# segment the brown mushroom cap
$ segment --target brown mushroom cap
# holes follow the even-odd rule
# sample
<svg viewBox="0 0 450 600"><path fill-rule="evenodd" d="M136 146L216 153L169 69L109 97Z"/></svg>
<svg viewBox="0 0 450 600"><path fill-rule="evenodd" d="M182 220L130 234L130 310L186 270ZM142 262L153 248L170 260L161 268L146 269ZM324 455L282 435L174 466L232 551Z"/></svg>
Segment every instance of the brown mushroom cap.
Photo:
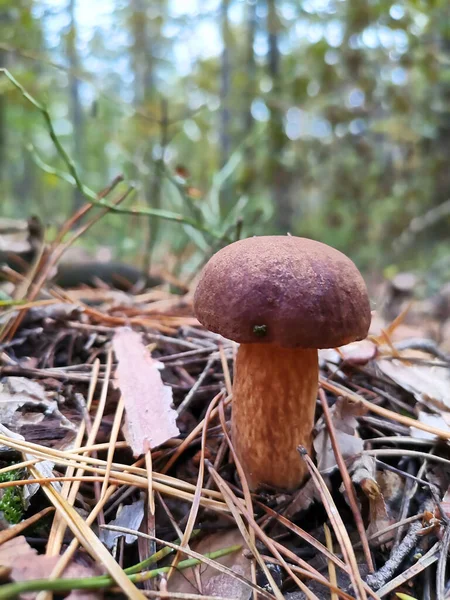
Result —
<svg viewBox="0 0 450 600"><path fill-rule="evenodd" d="M363 278L352 261L342 253L320 242L292 236L264 236L249 238L233 243L216 253L203 269L194 298L194 310L197 318L209 330L240 343L276 343L283 347L326 348L334 347L365 338L369 328L371 317L368 294Z"/></svg>

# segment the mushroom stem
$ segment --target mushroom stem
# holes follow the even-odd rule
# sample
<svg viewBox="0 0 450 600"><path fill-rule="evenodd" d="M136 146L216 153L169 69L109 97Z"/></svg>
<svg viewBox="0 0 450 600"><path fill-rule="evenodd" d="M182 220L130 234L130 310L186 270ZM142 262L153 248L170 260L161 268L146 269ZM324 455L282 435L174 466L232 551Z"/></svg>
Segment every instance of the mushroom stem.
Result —
<svg viewBox="0 0 450 600"><path fill-rule="evenodd" d="M305 464L298 455L297 446L301 443L310 453L312 446L312 436L318 384L318 354L316 349L284 348L274 344L249 343L240 345L236 359L233 391L232 441L251 489L256 489L261 483L283 489L294 489L300 485L307 473Z"/></svg>

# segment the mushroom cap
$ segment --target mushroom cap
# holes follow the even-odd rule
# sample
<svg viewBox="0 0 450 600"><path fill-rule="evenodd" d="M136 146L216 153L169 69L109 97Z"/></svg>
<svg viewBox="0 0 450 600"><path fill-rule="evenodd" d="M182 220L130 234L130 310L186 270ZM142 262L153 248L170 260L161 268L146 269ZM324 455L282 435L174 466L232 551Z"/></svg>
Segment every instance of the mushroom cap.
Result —
<svg viewBox="0 0 450 600"><path fill-rule="evenodd" d="M274 343L284 347L319 348L330 348L365 338L368 332L371 316L368 294L363 278L354 263L342 253L327 245L308 239L291 236L262 236L240 240L222 249L211 258L202 271L194 297L194 309L197 319L209 330L240 343Z"/></svg>

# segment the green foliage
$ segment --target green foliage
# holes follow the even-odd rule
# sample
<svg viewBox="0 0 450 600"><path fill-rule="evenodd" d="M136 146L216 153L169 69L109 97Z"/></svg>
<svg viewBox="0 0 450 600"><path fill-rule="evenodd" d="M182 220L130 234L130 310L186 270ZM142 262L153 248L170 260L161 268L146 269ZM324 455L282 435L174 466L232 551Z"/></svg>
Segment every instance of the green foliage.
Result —
<svg viewBox="0 0 450 600"><path fill-rule="evenodd" d="M24 511L23 494L22 487L18 486L12 486L0 489L0 513L7 522L11 524L18 524L22 519ZM9 471L0 475L0 483L15 481L23 478L23 471L19 469L20 470Z"/></svg>

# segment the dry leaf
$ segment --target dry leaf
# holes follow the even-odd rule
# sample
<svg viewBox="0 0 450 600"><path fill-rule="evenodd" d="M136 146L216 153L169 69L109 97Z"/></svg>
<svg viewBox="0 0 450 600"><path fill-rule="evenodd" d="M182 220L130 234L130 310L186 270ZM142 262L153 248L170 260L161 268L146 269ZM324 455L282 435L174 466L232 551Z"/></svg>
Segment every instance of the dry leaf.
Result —
<svg viewBox="0 0 450 600"><path fill-rule="evenodd" d="M347 365L365 365L376 356L377 348L375 344L366 338L365 340L353 342L340 347L339 352Z"/></svg>
<svg viewBox="0 0 450 600"><path fill-rule="evenodd" d="M43 460L35 463L35 468L42 478L53 478L54 476L53 469L54 463L48 460ZM32 483L34 479L32 476L29 476L30 484L23 486L23 500L26 508L28 507L30 499L40 488L40 484L36 483ZM21 435L11 431L4 426L0 424L0 434L18 440L24 441L26 439ZM61 482L53 481L50 485L60 493L61 491ZM32 460L36 457L30 454L24 453L25 460ZM0 451L5 448L10 449L6 446L0 446Z"/></svg>
<svg viewBox="0 0 450 600"><path fill-rule="evenodd" d="M6 377L0 384L0 423L17 431L25 425L41 422L45 417L50 416L57 420L57 425L76 432L76 428L59 410L58 403L54 393L47 393L39 383L23 377Z"/></svg>
<svg viewBox="0 0 450 600"><path fill-rule="evenodd" d="M245 543L238 529L234 529L226 532L215 533L207 536L199 542L192 545L192 549L201 554L205 554L231 546L241 544L243 548L239 551L217 559L219 563L223 564L250 581L251 577L251 562L244 554L244 548ZM200 576L202 587L201 593L206 596L219 596L236 600L249 600L252 594L251 588L229 575L222 573L211 567L203 565L200 568ZM181 572L175 572L168 582L168 591L188 594L199 593L196 583L193 569L188 569Z"/></svg>
<svg viewBox="0 0 450 600"><path fill-rule="evenodd" d="M123 527L134 531L138 531L144 517L144 503L143 499L123 507L116 519L113 520L107 525ZM110 549L113 547L117 539L118 538L124 535L122 532L102 529L99 536L102 542ZM130 544L137 540L137 536L130 534L125 534L125 542Z"/></svg>
<svg viewBox="0 0 450 600"><path fill-rule="evenodd" d="M142 342L141 335L127 328L119 328L115 334L113 340L113 346L118 362L116 373L117 384L124 397L126 416L126 428L124 432L127 440L135 456L145 453L149 449L160 445L169 439L180 435L176 422L177 413L172 407L172 391L170 387L164 385L159 371L162 367L161 363L153 359Z"/></svg>
<svg viewBox="0 0 450 600"><path fill-rule="evenodd" d="M393 520L389 517L386 504L383 496L380 492L377 496L371 496L369 499L370 510L369 508L369 525L366 532L369 537L393 524ZM395 532L391 531L375 538L375 539L370 542L371 546L376 546L388 544L394 536Z"/></svg>
<svg viewBox="0 0 450 600"><path fill-rule="evenodd" d="M427 425L438 428L444 431L450 431L450 412L443 412L439 415L434 415L423 411L419 411L418 416L418 421ZM417 438L422 439L433 440L437 439L437 436L423 430L414 427L410 427L411 436Z"/></svg>
<svg viewBox="0 0 450 600"><path fill-rule="evenodd" d="M356 416L360 416L364 410L359 404L349 401L345 399L339 398L336 402L334 406L330 409L335 430L336 439L344 459L352 459L361 454L364 448L364 444L361 438L355 436L358 424ZM337 464L331 442L326 428L323 428L315 438L314 443L318 467L321 473L329 473L337 468Z"/></svg>
<svg viewBox="0 0 450 600"><path fill-rule="evenodd" d="M405 390L413 394L418 402L426 403L429 402L439 409L444 410L450 409L450 375L447 369L440 367L421 364L416 362L412 363L405 360L394 359L390 360L385 359L377 360L377 365L383 374L387 376ZM436 359L426 353L410 350L405 351L400 354L406 357L414 357L421 358L428 363L435 362Z"/></svg>
<svg viewBox="0 0 450 600"><path fill-rule="evenodd" d="M17 582L38 579L44 579L50 576L51 572L59 561L60 556L54 556L38 555L36 550L29 545L24 536L19 536L6 542L0 546L0 565L11 570L9 574L10 579ZM102 574L99 570L71 562L64 572L62 578L75 578L90 577ZM103 597L102 591L94 592L89 592L82 590L72 592L66 597L73 600L97 600ZM21 598L31 599L36 597L37 593L21 594Z"/></svg>
<svg viewBox="0 0 450 600"><path fill-rule="evenodd" d="M352 470L352 481L360 486L369 501L369 524L367 528L367 535L371 536L391 525L394 521L392 516L393 510L393 505L397 504L398 496L402 494L403 490L403 482L398 475L389 471L382 471L377 473L376 466L376 461L373 456L363 455L354 462ZM388 544L394 535L394 532L389 532L370 541L370 544L375 547L384 544ZM388 505L385 501L386 497L388 500Z"/></svg>

